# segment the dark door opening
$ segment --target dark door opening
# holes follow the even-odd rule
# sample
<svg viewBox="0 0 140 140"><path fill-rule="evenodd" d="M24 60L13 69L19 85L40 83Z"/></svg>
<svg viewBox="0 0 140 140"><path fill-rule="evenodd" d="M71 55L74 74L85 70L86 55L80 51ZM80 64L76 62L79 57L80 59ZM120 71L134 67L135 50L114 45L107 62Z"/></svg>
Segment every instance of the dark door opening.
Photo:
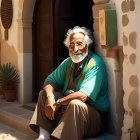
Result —
<svg viewBox="0 0 140 140"><path fill-rule="evenodd" d="M57 1L53 0L36 0L36 2L33 19L33 101L37 101L39 91L42 89L42 86L45 79L52 71L54 69L67 57L68 57L68 52L67 48L63 45L63 41L65 37L65 34L68 29L73 27L76 26L84 26L88 28L92 31L93 31L93 21L92 12L93 0L61 0Z"/></svg>

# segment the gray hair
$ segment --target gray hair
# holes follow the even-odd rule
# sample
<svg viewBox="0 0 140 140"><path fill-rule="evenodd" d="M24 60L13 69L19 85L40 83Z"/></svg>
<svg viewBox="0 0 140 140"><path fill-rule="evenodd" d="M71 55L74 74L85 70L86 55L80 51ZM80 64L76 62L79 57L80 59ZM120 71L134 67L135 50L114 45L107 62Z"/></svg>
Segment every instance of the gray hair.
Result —
<svg viewBox="0 0 140 140"><path fill-rule="evenodd" d="M70 39L71 35L77 33L81 33L85 35L85 41L88 47L93 43L93 38L92 34L90 30L84 27L75 26L73 29L69 29L66 34L66 37L64 41L64 45L67 47L69 47L70 43Z"/></svg>

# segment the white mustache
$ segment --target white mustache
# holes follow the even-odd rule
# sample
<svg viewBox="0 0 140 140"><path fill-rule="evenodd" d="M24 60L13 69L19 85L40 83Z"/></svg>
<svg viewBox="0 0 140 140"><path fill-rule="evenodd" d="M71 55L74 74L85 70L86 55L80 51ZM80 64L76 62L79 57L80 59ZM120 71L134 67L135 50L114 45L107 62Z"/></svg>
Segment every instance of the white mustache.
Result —
<svg viewBox="0 0 140 140"><path fill-rule="evenodd" d="M72 55L82 55L84 54L80 51L79 51L75 53L72 53Z"/></svg>
<svg viewBox="0 0 140 140"><path fill-rule="evenodd" d="M75 52L69 54L71 58L74 63L78 63L84 59L88 54L88 51L85 52L79 51Z"/></svg>

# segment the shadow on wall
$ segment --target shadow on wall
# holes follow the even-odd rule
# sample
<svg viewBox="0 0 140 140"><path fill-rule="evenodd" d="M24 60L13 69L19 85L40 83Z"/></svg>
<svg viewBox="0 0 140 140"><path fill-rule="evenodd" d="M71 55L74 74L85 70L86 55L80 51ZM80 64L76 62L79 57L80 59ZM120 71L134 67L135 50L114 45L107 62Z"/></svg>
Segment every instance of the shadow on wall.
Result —
<svg viewBox="0 0 140 140"><path fill-rule="evenodd" d="M10 46L5 40L2 40L1 43L1 63L3 64L9 62L10 62L17 67L18 65L18 58L17 53L14 46Z"/></svg>
<svg viewBox="0 0 140 140"><path fill-rule="evenodd" d="M0 65L1 63L1 50L2 38L1 27L1 23L0 26Z"/></svg>
<svg viewBox="0 0 140 140"><path fill-rule="evenodd" d="M133 90L130 95L129 97L128 104L132 111L132 114L129 114L134 116L133 124L134 124L132 129L130 130L131 138L133 140L140 140L140 110L138 108L139 99L138 92L137 90ZM135 86L138 86L138 80L137 78L133 76L133 79L132 77L130 82L133 81L133 86L135 82Z"/></svg>
<svg viewBox="0 0 140 140"><path fill-rule="evenodd" d="M110 103L109 120L109 133L110 133L117 136L118 140L119 138L120 140L122 133L121 129L123 125L124 116L123 99L124 93L122 85L122 66L123 60L124 55L122 51L122 47L120 46L115 46L111 48L103 48L103 51L105 51L105 57L103 57L104 60L106 64L107 68L109 84L109 97Z"/></svg>
<svg viewBox="0 0 140 140"><path fill-rule="evenodd" d="M134 119L135 119L136 127L136 131L138 138L138 140L140 140L140 111L137 111L137 112Z"/></svg>

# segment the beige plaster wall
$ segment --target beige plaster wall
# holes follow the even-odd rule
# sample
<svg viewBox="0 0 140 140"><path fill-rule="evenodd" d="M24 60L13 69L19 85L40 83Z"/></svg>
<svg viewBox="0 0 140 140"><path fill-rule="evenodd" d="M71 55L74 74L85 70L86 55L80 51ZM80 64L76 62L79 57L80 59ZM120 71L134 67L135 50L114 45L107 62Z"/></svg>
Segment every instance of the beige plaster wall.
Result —
<svg viewBox="0 0 140 140"><path fill-rule="evenodd" d="M0 21L1 25L2 40L1 43L1 63L11 62L13 64L17 67L18 67L18 57L17 42L18 44L17 37L18 30L17 27L17 15L18 5L17 7L18 3L18 0L14 3L13 4L13 17L12 24L9 30L8 31L9 40L8 38L7 42L4 38L4 29L1 22ZM0 0L0 4L1 2L1 0Z"/></svg>
<svg viewBox="0 0 140 140"><path fill-rule="evenodd" d="M0 22L0 59L1 57L1 48L2 38L2 34L1 27L2 29L1 25L2 26ZM0 60L0 65L1 63L1 58Z"/></svg>
<svg viewBox="0 0 140 140"><path fill-rule="evenodd" d="M9 30L9 39L7 40L4 39L4 29L2 26L1 31L2 35L1 48L1 63L11 62L13 64L17 67L20 73L20 84L18 92L18 100L20 103L24 103L31 102L32 100L32 17L35 1L36 0L13 0L13 17L12 24ZM1 0L0 0L0 4L1 2ZM1 20L0 23L1 25Z"/></svg>
<svg viewBox="0 0 140 140"><path fill-rule="evenodd" d="M17 55L19 55L18 48L18 30L17 26L18 26L17 22L17 18L18 4L18 0L14 3L13 4L13 17L11 26L8 31L8 40L5 40L4 36L4 32L5 30L2 25L1 19L0 17L1 31L1 45L0 56L1 64L8 63L10 62L11 63L16 66L16 67L19 71L19 67L18 65L19 61L18 60L19 56ZM19 89L18 91L18 97L20 94ZM1 4L1 0L0 0L0 4Z"/></svg>

